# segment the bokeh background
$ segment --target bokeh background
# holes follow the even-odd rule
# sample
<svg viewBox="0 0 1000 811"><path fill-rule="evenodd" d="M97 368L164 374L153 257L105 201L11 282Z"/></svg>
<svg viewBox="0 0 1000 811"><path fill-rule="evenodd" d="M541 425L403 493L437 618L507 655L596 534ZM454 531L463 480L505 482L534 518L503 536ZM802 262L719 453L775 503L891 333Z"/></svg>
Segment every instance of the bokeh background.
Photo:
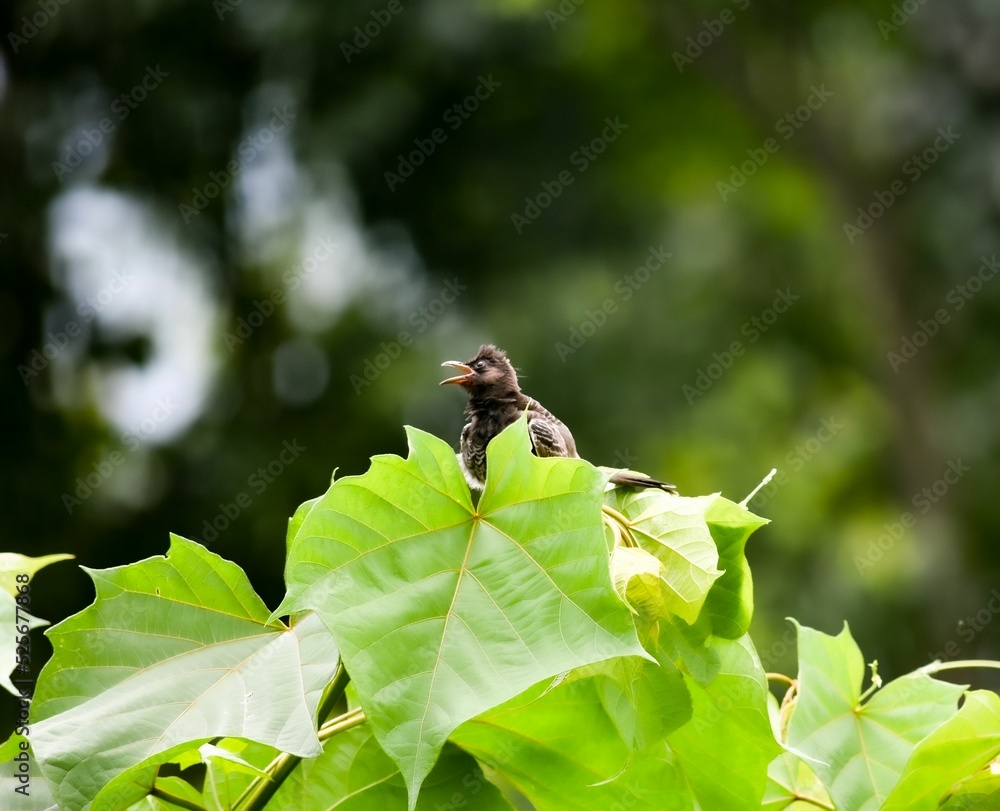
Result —
<svg viewBox="0 0 1000 811"><path fill-rule="evenodd" d="M4 426L0 516L3 549L34 555L70 551L85 567L117 566L166 551L169 531L196 539L243 566L270 606L281 599L285 523L298 504L325 491L333 471L361 473L374 453L405 453L404 423L458 441L462 392L438 386L441 360L469 358L484 340L504 346L521 370L524 388L567 422L592 462L628 465L677 482L684 493L744 498L774 466L780 473L750 504L773 522L749 544L758 604L752 632L769 670L794 668L785 616L834 633L844 620L887 677L920 666L952 644L945 658L1000 657L1000 510L998 506L1000 279L993 278L1000 239L1000 6L987 0L857 2L542 0L241 0L16 0L0 10L0 345ZM32 591L34 612L56 622L92 601L92 584L76 565L64 562L39 574ZM39 635L35 662L48 654Z"/></svg>

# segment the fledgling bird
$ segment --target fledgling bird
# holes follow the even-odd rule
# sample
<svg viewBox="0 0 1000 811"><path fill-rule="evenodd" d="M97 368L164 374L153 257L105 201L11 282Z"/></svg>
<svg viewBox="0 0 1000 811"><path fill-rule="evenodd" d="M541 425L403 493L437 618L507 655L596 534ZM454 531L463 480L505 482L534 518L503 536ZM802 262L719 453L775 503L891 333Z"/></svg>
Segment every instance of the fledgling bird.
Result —
<svg viewBox="0 0 1000 811"><path fill-rule="evenodd" d="M459 460L469 485L477 490L485 485L487 460L486 449L489 442L503 430L527 412L527 425L534 453L540 457L559 457L580 458L571 432L564 424L538 402L521 391L515 370L504 352L493 345L482 345L474 359L467 362L447 361L441 365L455 368L460 374L442 381L440 385L457 383L470 395L465 411L468 421L461 432ZM610 482L624 486L657 488L676 494L676 486L637 473L622 470L612 475Z"/></svg>

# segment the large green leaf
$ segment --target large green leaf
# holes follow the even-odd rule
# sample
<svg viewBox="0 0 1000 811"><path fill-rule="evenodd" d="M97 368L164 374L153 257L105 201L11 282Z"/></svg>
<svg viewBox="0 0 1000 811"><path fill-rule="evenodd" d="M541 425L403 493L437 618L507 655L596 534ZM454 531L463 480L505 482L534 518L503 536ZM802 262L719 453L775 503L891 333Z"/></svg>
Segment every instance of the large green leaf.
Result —
<svg viewBox="0 0 1000 811"><path fill-rule="evenodd" d="M918 743L952 716L964 688L917 673L898 678L877 691L864 705L860 699L865 667L862 655L846 626L836 638L797 624L799 652L799 695L788 726L788 745L818 761L810 764L828 791L838 809L876 811L892 791Z"/></svg>
<svg viewBox="0 0 1000 811"><path fill-rule="evenodd" d="M692 718L688 723L668 735L667 740L677 759L677 763L701 808L731 811L758 811L766 784L768 765L780 750L771 730L767 707L768 690L765 675L749 637L738 640L713 640L712 647L718 651L720 659L719 674L707 685L701 685L692 677L685 675L693 706Z"/></svg>
<svg viewBox="0 0 1000 811"><path fill-rule="evenodd" d="M640 548L616 547L613 558L613 571L618 589L644 622L659 620L659 645L663 654L704 686L718 673L719 657L713 638L739 639L746 634L752 615L752 583L744 549L750 534L768 521L717 495L695 498L672 497L660 491L613 490L604 496L608 504L623 515L627 531Z"/></svg>
<svg viewBox="0 0 1000 811"><path fill-rule="evenodd" d="M655 576L662 585L662 598L656 593L656 601L662 603L665 610L693 624L701 611L712 585L722 574L718 567L719 553L705 519L706 510L716 497L687 498L669 495L657 489L614 488L605 495L606 502L627 519L629 532L642 550L659 560L662 565L659 571L648 571L639 582L645 584L648 592ZM633 561L630 569L636 568Z"/></svg>
<svg viewBox="0 0 1000 811"><path fill-rule="evenodd" d="M678 708L691 719L659 740L650 734L639 747L622 738L629 734L603 696L602 675L563 683L551 691L541 686L459 727L452 739L515 784L540 811L605 811L610 808L647 809L724 809L728 811L758 811L765 786L768 764L779 750L767 721L765 677L748 639L736 641L716 640L722 665L718 677L706 688L685 675L687 693L677 693Z"/></svg>
<svg viewBox="0 0 1000 811"><path fill-rule="evenodd" d="M192 542L173 535L169 554L122 567L89 572L98 592L95 604L47 631L55 651L39 678L33 705L31 739L40 765L63 809L86 808L101 788L120 773L151 756L190 741L199 743L216 736L244 736L305 757L320 753L314 718L320 696L336 670L337 650L327 629L315 614L307 616L290 629L269 619L269 611L252 589L242 569Z"/></svg>
<svg viewBox="0 0 1000 811"><path fill-rule="evenodd" d="M932 732L917 745L897 785L883 805L881 811L923 811L937 808L940 801L954 784L993 760L1000 752L1000 696L992 692L980 690L968 693L959 712Z"/></svg>
<svg viewBox="0 0 1000 811"><path fill-rule="evenodd" d="M623 655L645 656L628 610L613 588L600 508L605 476L583 460L535 458L522 419L489 443L487 483L476 506L451 447L427 433L408 428L409 457L377 456L367 474L339 479L303 518L290 547L286 572L289 594L276 614L313 609L321 615L334 634L367 716L383 749L400 765L413 802L448 735L461 723L509 699L536 682L579 666Z"/></svg>
<svg viewBox="0 0 1000 811"><path fill-rule="evenodd" d="M451 738L518 788L538 811L606 811L620 807L632 811L694 811L694 800L664 741L634 753L620 736L615 724L602 707L598 682L592 678L564 682L551 691L546 685L538 685L515 699L462 725Z"/></svg>
<svg viewBox="0 0 1000 811"><path fill-rule="evenodd" d="M396 765L382 750L369 727L365 725L340 734L326 742L323 754L317 758L302 762L267 805L268 811L302 811L306 809L336 809L340 811L404 811L407 807L407 789ZM422 787L415 811L437 811L449 808L469 808L478 811L510 811L512 807L493 784L487 781L476 761L456 746L447 744Z"/></svg>

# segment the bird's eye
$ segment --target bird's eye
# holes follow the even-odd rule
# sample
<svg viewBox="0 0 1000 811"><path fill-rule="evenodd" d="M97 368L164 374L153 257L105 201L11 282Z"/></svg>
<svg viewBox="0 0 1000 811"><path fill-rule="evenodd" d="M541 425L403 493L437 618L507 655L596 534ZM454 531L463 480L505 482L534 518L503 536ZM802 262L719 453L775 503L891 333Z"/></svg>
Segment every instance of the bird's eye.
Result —
<svg viewBox="0 0 1000 811"><path fill-rule="evenodd" d="M474 368L481 370L485 368L487 363L483 360L479 360L474 364Z"/></svg>

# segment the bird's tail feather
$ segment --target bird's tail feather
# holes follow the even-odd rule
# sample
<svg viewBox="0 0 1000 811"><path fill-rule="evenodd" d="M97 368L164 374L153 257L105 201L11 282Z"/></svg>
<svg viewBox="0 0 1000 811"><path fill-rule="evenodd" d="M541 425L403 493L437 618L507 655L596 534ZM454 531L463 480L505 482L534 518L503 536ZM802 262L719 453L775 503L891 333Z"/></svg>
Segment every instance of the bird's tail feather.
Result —
<svg viewBox="0 0 1000 811"><path fill-rule="evenodd" d="M657 488L673 494L677 494L677 488L673 484L654 479L643 474L625 470L614 473L609 480L613 484L629 487L646 488Z"/></svg>

